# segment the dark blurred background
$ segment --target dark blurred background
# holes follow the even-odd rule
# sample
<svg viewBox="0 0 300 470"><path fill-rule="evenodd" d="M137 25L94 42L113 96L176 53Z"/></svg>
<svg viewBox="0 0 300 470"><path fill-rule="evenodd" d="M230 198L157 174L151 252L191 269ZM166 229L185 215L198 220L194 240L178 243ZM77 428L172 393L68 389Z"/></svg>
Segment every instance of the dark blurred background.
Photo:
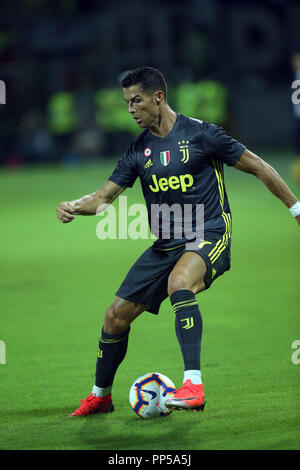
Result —
<svg viewBox="0 0 300 470"><path fill-rule="evenodd" d="M102 2L98 0L7 0L1 3L0 28L0 79L5 83L6 93L5 104L0 104L0 166L14 168L40 163L74 165L106 159L123 153L139 129L128 114L119 84L123 73L141 65L148 65L158 68L165 74L169 88L169 103L176 111L222 125L232 135L251 149L290 150L300 154L299 142L300 120L299 106L291 105L292 83L299 76L300 26L300 2L279 0L251 1L230 0L142 1L135 0Z"/></svg>

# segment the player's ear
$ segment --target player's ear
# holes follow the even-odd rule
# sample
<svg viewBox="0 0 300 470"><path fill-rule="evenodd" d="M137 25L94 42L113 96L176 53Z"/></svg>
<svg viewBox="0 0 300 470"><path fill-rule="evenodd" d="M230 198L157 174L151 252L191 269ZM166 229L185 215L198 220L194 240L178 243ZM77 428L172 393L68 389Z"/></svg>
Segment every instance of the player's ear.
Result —
<svg viewBox="0 0 300 470"><path fill-rule="evenodd" d="M155 92L154 99L155 97L155 103L158 105L163 101L164 97L164 92L162 91L159 91Z"/></svg>

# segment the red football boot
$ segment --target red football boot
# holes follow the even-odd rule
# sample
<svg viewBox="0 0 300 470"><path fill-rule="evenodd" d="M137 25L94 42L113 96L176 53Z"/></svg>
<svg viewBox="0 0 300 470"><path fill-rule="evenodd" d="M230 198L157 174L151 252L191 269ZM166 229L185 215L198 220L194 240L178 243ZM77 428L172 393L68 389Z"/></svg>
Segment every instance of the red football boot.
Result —
<svg viewBox="0 0 300 470"><path fill-rule="evenodd" d="M112 396L111 394L105 397L96 397L91 394L85 399L81 400L81 406L71 414L69 415L70 417L79 416L87 416L91 414L107 413L108 412L114 411L114 408L112 400Z"/></svg>
<svg viewBox="0 0 300 470"><path fill-rule="evenodd" d="M183 386L176 391L173 397L167 399L165 404L167 408L171 408L177 410L203 411L205 406L205 397L203 391L203 385L194 385L189 379L184 382Z"/></svg>

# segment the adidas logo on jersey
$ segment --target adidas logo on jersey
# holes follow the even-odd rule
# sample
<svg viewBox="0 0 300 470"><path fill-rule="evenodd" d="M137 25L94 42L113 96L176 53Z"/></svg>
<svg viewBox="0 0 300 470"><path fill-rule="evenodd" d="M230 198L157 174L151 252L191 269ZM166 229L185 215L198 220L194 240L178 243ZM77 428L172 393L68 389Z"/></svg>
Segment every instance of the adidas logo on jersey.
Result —
<svg viewBox="0 0 300 470"><path fill-rule="evenodd" d="M145 162L144 168L148 168L153 165L153 163L150 158L149 158L146 163Z"/></svg>
<svg viewBox="0 0 300 470"><path fill-rule="evenodd" d="M201 242L198 247L199 247L199 249L203 248L204 245L208 244L212 244L212 242L206 241L201 241Z"/></svg>

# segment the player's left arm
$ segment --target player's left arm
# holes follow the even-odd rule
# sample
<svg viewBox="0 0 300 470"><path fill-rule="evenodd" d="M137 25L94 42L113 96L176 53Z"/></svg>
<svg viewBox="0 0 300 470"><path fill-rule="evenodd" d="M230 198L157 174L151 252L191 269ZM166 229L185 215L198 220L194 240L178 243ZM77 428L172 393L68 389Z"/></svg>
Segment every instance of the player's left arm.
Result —
<svg viewBox="0 0 300 470"><path fill-rule="evenodd" d="M250 151L246 149L238 161L234 166L238 170L255 175L258 178L264 183L266 187L290 209L293 206L298 202L296 197L291 191L288 186L272 166ZM295 217L300 226L300 214Z"/></svg>

